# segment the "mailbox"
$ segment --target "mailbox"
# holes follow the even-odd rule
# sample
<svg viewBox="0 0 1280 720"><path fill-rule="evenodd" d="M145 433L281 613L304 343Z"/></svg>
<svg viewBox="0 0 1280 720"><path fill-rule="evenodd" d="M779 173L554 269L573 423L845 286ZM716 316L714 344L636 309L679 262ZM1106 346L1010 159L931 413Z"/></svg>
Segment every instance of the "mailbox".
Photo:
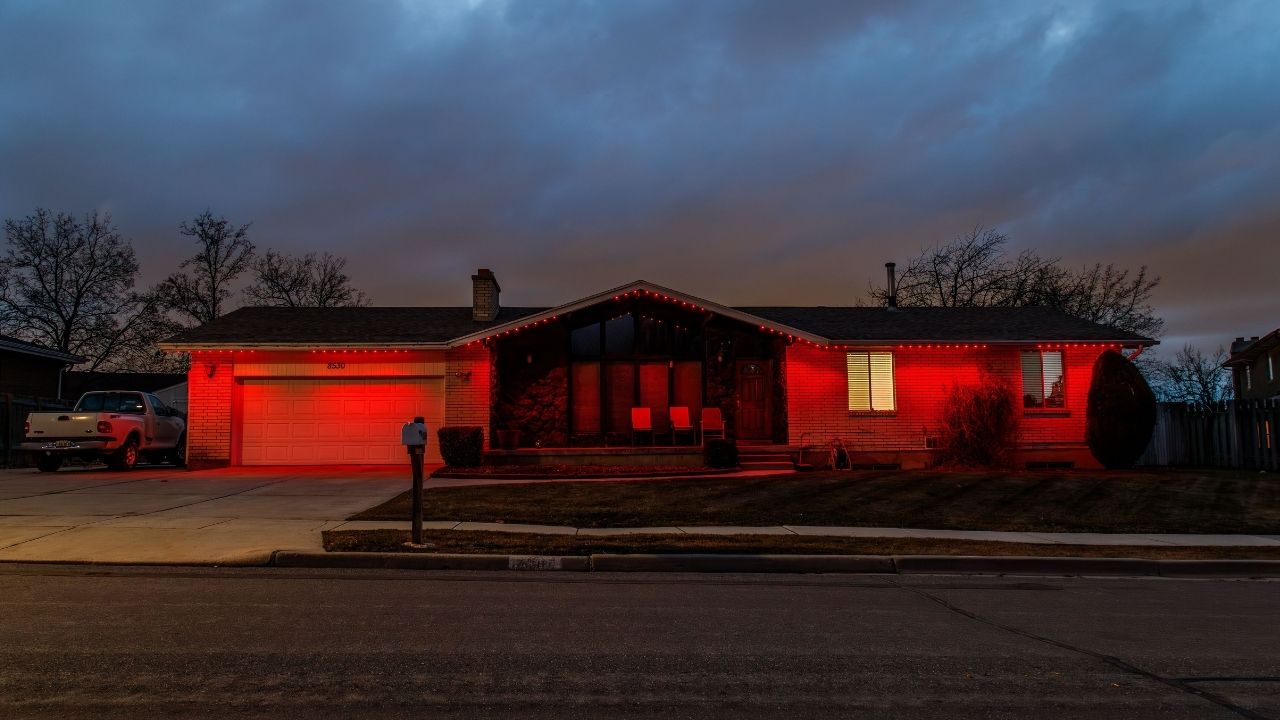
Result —
<svg viewBox="0 0 1280 720"><path fill-rule="evenodd" d="M411 422L405 423L402 427L402 444L410 447L419 446L425 446L427 443L426 435L427 431L423 417L417 417Z"/></svg>

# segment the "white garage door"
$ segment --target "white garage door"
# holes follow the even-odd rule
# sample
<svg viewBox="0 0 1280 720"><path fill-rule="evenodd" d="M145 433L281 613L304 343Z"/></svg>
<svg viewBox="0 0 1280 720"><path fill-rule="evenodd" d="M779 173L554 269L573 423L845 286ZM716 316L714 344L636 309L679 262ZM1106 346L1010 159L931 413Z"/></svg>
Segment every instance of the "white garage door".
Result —
<svg viewBox="0 0 1280 720"><path fill-rule="evenodd" d="M444 411L442 379L345 378L317 380L289 379L245 379L243 388L241 458L244 465L386 464L407 463L406 449L399 443L402 424L421 414L429 427L427 461L440 462L435 432L442 424Z"/></svg>

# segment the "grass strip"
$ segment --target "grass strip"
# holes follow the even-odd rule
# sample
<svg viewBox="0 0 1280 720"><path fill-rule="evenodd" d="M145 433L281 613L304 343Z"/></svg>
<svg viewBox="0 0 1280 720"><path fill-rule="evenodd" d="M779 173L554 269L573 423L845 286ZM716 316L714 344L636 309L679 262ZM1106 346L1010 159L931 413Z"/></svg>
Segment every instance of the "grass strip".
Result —
<svg viewBox="0 0 1280 720"><path fill-rule="evenodd" d="M560 525L586 528L709 525L771 526L776 525L844 526L1056 532L1280 534L1280 474L1233 471L1158 471L819 472L775 476L604 482L546 482L428 489L423 508L427 519ZM410 497L407 493L355 515L352 520L404 520L410 518Z"/></svg>
<svg viewBox="0 0 1280 720"><path fill-rule="evenodd" d="M410 532L398 530L340 530L323 532L324 550L332 552L422 552L476 554L564 555L660 553L891 555L944 555L1141 558L1146 559L1280 559L1280 546L1264 547L1244 546L1208 547L1052 545L937 539L893 538L846 538L813 536L701 535L679 535L573 536L450 530L424 531L424 542L432 547L417 549L405 547Z"/></svg>

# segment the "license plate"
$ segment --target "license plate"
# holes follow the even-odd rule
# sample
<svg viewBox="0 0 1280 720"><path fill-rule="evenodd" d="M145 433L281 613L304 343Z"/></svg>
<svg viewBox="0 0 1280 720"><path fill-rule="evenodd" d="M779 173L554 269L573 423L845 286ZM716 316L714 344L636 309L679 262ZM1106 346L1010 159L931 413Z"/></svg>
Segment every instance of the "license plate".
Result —
<svg viewBox="0 0 1280 720"><path fill-rule="evenodd" d="M53 444L55 448L68 448L72 447L72 442L67 440L61 440L57 441Z"/></svg>

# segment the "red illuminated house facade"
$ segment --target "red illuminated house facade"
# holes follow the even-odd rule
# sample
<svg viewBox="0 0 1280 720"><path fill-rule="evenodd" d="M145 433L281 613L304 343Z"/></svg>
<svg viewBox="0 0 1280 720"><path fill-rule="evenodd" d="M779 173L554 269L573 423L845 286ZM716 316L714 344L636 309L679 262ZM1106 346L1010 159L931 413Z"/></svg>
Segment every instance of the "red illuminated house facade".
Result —
<svg viewBox="0 0 1280 720"><path fill-rule="evenodd" d="M920 467L935 458L943 407L951 387L999 378L1019 389L1024 405L1018 452L1020 462L1094 464L1084 443L1085 407L1092 366L1101 351L1141 348L1155 341L1073 318L1048 308L729 307L642 281L551 308L501 308L497 279L486 269L474 274L472 307L364 308L243 308L169 340L166 350L190 353L188 459L194 466L243 465L372 464L404 462L398 427L412 416L423 415L429 426L470 425L483 427L489 444L499 436L535 453L561 449L629 446L632 407L650 407L660 445L672 407L721 408L728 436L742 443L794 447L843 440L855 463Z"/></svg>

